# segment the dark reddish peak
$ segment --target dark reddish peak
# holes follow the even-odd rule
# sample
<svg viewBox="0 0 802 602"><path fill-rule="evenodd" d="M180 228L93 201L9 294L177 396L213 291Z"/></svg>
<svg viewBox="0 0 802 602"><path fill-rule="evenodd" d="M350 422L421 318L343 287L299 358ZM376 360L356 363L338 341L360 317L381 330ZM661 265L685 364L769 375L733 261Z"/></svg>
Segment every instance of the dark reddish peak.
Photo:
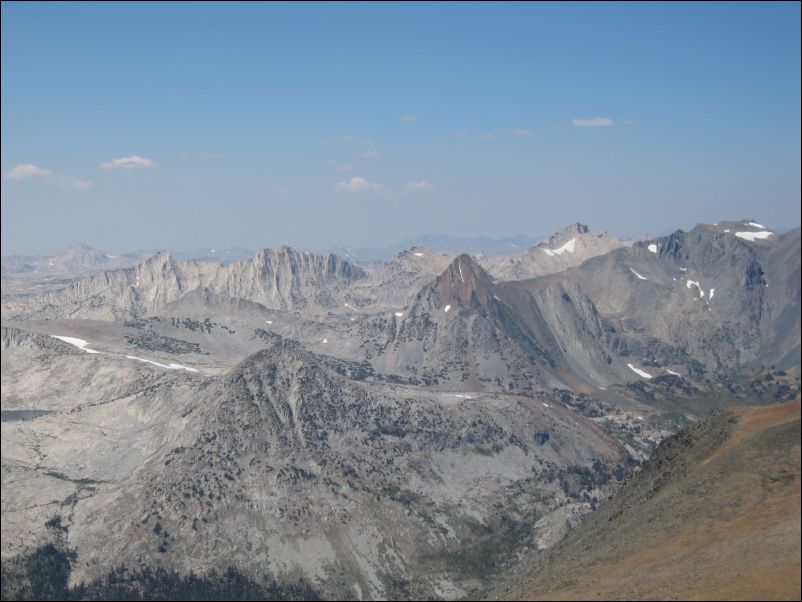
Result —
<svg viewBox="0 0 802 602"><path fill-rule="evenodd" d="M483 309L487 313L492 304L495 293L495 286L490 276L476 261L473 257L467 254L460 254L436 280L431 287L431 302L438 303L442 307L449 305L456 309L476 310Z"/></svg>

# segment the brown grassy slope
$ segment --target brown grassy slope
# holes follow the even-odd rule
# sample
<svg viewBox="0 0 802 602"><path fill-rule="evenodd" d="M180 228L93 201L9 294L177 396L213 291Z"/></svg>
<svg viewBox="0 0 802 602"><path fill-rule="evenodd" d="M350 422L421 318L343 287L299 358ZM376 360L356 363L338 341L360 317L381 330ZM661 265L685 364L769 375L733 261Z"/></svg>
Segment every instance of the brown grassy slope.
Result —
<svg viewBox="0 0 802 602"><path fill-rule="evenodd" d="M783 404L735 409L709 418L665 441L644 468L611 499L514 583L494 592L497 598L602 600L609 599L800 599L800 437L800 399Z"/></svg>

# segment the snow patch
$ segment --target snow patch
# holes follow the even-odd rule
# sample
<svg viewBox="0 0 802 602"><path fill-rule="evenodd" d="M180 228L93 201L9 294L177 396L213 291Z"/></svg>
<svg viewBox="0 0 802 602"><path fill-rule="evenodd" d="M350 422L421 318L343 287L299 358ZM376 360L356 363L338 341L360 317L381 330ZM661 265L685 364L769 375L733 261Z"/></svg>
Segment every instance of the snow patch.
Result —
<svg viewBox="0 0 802 602"><path fill-rule="evenodd" d="M711 288L709 292L709 300L712 300L713 297L715 292L715 288Z"/></svg>
<svg viewBox="0 0 802 602"><path fill-rule="evenodd" d="M666 369L666 371L670 374L680 377L681 377L681 374L673 371L669 369Z"/></svg>
<svg viewBox="0 0 802 602"><path fill-rule="evenodd" d="M444 309L444 312L448 312L451 308L451 306L450 305L446 305Z"/></svg>
<svg viewBox="0 0 802 602"><path fill-rule="evenodd" d="M274 322L271 320L266 320L265 322L268 324L272 324Z"/></svg>
<svg viewBox="0 0 802 602"><path fill-rule="evenodd" d="M465 399L473 399L473 397L468 395L462 394L452 394L451 396L458 398Z"/></svg>
<svg viewBox="0 0 802 602"><path fill-rule="evenodd" d="M626 365L633 371L639 375L645 378L650 379L652 378L652 375L642 370L637 368L630 363Z"/></svg>
<svg viewBox="0 0 802 602"><path fill-rule="evenodd" d="M85 340L78 338L71 337L65 336L53 335L49 335L52 337L75 346L83 350L88 353L95 354L102 353L92 349L87 348L88 342Z"/></svg>
<svg viewBox="0 0 802 602"><path fill-rule="evenodd" d="M550 405L544 402L542 402L542 403L544 407L549 408L550 406Z"/></svg>
<svg viewBox="0 0 802 602"><path fill-rule="evenodd" d="M652 244L648 245L648 250L651 252L656 254L658 251L658 245L656 244Z"/></svg>
<svg viewBox="0 0 802 602"><path fill-rule="evenodd" d="M397 317L401 317L403 316L403 312L395 312L395 316Z"/></svg>
<svg viewBox="0 0 802 602"><path fill-rule="evenodd" d="M631 272L640 279L643 280L648 280L648 278L644 277L634 270L635 269L630 268Z"/></svg>
<svg viewBox="0 0 802 602"><path fill-rule="evenodd" d="M752 222L746 222L748 225L761 229L765 230L766 228L766 227L758 223Z"/></svg>
<svg viewBox="0 0 802 602"><path fill-rule="evenodd" d="M559 255L565 252L574 253L576 240L577 239L573 238L567 242L557 249L552 250L547 248L542 249L550 256Z"/></svg>
<svg viewBox="0 0 802 602"><path fill-rule="evenodd" d="M177 370L182 369L191 372L198 372L198 370L190 367L175 363L165 364L160 363L155 361L137 357L135 356L126 355L126 358L135 360L155 365L162 368L169 369Z"/></svg>
<svg viewBox="0 0 802 602"><path fill-rule="evenodd" d="M320 342L323 344L327 343L329 341L327 340L329 339L325 338Z"/></svg>
<svg viewBox="0 0 802 602"><path fill-rule="evenodd" d="M425 255L424 253L416 252L413 254L418 257L424 257Z"/></svg>
<svg viewBox="0 0 802 602"><path fill-rule="evenodd" d="M704 298L705 294L704 290L701 287L699 282L697 281L688 280L686 283L686 286L689 290L692 286L696 286L698 290L700 298Z"/></svg>
<svg viewBox="0 0 802 602"><path fill-rule="evenodd" d="M765 239L774 234L775 233L765 230L755 232L736 232L735 236L749 241L753 241L757 239Z"/></svg>

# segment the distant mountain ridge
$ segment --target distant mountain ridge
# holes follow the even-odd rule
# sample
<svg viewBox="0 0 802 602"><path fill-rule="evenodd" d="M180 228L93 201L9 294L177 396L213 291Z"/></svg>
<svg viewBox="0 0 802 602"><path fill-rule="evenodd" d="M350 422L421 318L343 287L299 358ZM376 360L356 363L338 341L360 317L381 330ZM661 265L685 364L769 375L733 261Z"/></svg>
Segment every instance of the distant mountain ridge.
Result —
<svg viewBox="0 0 802 602"><path fill-rule="evenodd" d="M556 232L523 252L505 257L479 257L480 263L499 280L520 280L562 271L579 264L590 258L607 253L617 248L628 246L632 242L620 240L606 232L592 233L585 224L574 223Z"/></svg>
<svg viewBox="0 0 802 602"><path fill-rule="evenodd" d="M114 271L102 272L22 305L26 316L40 318L70 318L122 320L140 316L158 309L199 288L208 288L210 292L257 302L273 309L300 310L311 306L330 307L337 302L341 287L366 275L362 269L334 255L323 256L297 251L286 246L275 249L263 249L250 259L226 265L215 263L176 260L169 251L162 251L135 267ZM18 305L6 304L9 317L16 315Z"/></svg>
<svg viewBox="0 0 802 602"><path fill-rule="evenodd" d="M96 249L83 242L79 242L75 245L58 249L48 250L37 256L23 256L15 255L2 258L2 273L4 279L16 274L29 274L35 272L46 274L68 275L73 274L85 274L105 269L118 269L132 265L143 259L148 255L138 254L119 254L113 255Z"/></svg>
<svg viewBox="0 0 802 602"><path fill-rule="evenodd" d="M388 320L385 314L365 323L361 333L381 348L371 359L381 371L402 374L415 366L426 367L430 379L450 366L465 365L464 379L478 387L483 382L507 383L517 371L517 383L546 388L564 382L565 373L578 375L588 384L605 387L610 382L668 373L688 376L699 362L713 372L736 370L755 363L791 365L799 359L799 229L778 236L752 220L697 226L691 231L627 245L578 223L561 230L515 259L521 269L547 272L535 278L505 280L491 274L473 257L464 253L455 258L418 247L400 254L371 273L336 255L318 255L285 247L261 250L248 260L227 264L177 260L168 252L159 253L134 268L103 272L32 300L4 304L4 318L82 318L124 320L148 315L200 288L217 297L243 299L269 309L319 315L346 312L391 310L396 314ZM554 264L566 257L569 267L561 270ZM583 250L592 257L579 263ZM477 355L460 357L468 349Z"/></svg>
<svg viewBox="0 0 802 602"><path fill-rule="evenodd" d="M364 337L375 342L377 350L371 361L383 372L403 374L445 387L463 386L489 390L547 390L555 386L605 387L618 382L649 381L656 377L713 379L762 366L792 367L799 364L800 338L799 228L779 237L746 222L696 226L692 231L618 248L564 271L530 279L496 282L470 255L460 255L394 319L378 317L365 325Z"/></svg>

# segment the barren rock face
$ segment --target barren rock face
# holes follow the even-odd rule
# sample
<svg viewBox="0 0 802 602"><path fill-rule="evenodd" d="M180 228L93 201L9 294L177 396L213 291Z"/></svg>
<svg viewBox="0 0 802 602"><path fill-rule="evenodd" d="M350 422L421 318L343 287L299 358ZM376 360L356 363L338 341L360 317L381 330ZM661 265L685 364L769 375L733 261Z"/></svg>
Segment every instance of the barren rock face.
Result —
<svg viewBox="0 0 802 602"><path fill-rule="evenodd" d="M606 232L592 233L585 224L575 223L560 230L522 253L509 256L486 257L481 260L483 267L499 280L521 280L559 272L579 264L595 256L603 255L615 249L631 245L631 243L620 240Z"/></svg>
<svg viewBox="0 0 802 602"><path fill-rule="evenodd" d="M366 276L361 269L334 255L322 256L296 251L288 247L260 250L252 259L227 265L189 261L178 261L167 251L160 252L133 268L99 274L38 298L10 305L7 310L8 317L27 318L71 318L121 320L139 317L158 310L199 288L228 297L241 298L262 304L271 309L300 310L311 307L332 307L342 295L341 288Z"/></svg>
<svg viewBox="0 0 802 602"><path fill-rule="evenodd" d="M41 295L9 298L2 309L2 551L4 562L24 573L43 548L60 550L73 583L165 566L183 576L236 568L228 577L284 586L336 598L453 598L475 594L525 549L547 550L611 493L663 438L716 407L746 399L779 400L797 394L800 350L799 229L780 236L745 222L728 222L616 248L561 271L523 280L495 279L474 256L435 254L423 248L409 249L369 273L338 257L297 252L287 247L262 250L250 259L228 265L178 260L165 251L127 269L102 272ZM576 255L591 232L578 224L535 247L537 262Z"/></svg>
<svg viewBox="0 0 802 602"><path fill-rule="evenodd" d="M624 464L626 455L619 444L590 421L565 409L523 398L427 392L415 388L355 382L330 371L296 343L278 338L222 377L209 378L185 372L164 372L121 358L90 355L59 346L48 354L59 364L63 387L69 389L76 374L94 370L92 379L82 381L82 396L106 398L102 403L46 404L49 412L29 421L3 421L4 477L4 540L7 553L24 551L22 532L46 534L43 526L52 511L62 515L69 532L69 544L79 552L73 578L94 578L115 567L157 563L197 572L228 563L255 577L265 565L276 575L305 574L331 595L345 595L358 587L364 596L395 597L398 578L413 579L420 596L436 596L469 591L477 583L471 567L454 562L467 547L490 546L505 551L505 542L522 524L548 514L562 503L584 503L580 492L564 492L556 475L567 467L593 465L599 479L588 481L586 491L602 497L614 467ZM101 389L100 370L103 363L135 371L126 373L127 391ZM21 383L4 389L4 406L35 407ZM8 331L10 364L22 350L20 331ZM26 501L39 500L40 512L25 511ZM48 342L32 334L25 345ZM79 497L75 504L60 503L74 493ZM545 444L534 434L551 433ZM70 428L59 426L69 416Z"/></svg>

